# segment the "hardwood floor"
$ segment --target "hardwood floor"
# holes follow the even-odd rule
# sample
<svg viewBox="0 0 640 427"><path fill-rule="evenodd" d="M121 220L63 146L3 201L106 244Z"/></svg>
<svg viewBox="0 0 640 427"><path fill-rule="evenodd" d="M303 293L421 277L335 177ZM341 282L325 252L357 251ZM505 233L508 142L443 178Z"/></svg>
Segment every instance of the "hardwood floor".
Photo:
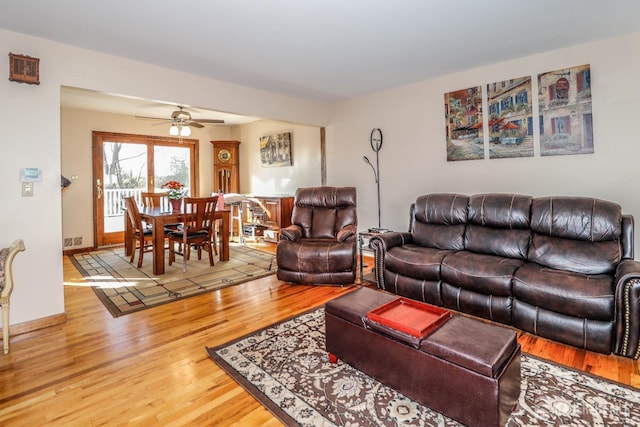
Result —
<svg viewBox="0 0 640 427"><path fill-rule="evenodd" d="M205 346L215 346L322 304L354 288L291 285L280 282L273 276L113 319L66 257L64 261L66 324L12 337L10 353L2 357L0 368L0 426L25 425L171 425L274 426L282 424L211 361L205 351ZM522 333L518 337L525 352L629 385L640 388L640 377L633 360L587 352Z"/></svg>

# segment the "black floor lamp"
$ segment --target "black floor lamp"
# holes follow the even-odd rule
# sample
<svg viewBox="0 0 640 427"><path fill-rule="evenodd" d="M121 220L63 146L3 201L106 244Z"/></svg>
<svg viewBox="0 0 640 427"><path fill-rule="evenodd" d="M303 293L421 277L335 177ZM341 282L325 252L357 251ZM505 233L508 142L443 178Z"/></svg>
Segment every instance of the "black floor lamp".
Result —
<svg viewBox="0 0 640 427"><path fill-rule="evenodd" d="M372 169L374 174L375 181L377 188L377 196L378 218L378 227L377 231L381 229L381 219L380 196L380 187L379 164L379 156L378 154L382 146L383 139L382 132L380 128L375 128L371 131L370 138L371 149L372 148L376 155L376 164L375 168L366 155L363 158L364 162L369 165ZM369 231L375 231L374 229Z"/></svg>

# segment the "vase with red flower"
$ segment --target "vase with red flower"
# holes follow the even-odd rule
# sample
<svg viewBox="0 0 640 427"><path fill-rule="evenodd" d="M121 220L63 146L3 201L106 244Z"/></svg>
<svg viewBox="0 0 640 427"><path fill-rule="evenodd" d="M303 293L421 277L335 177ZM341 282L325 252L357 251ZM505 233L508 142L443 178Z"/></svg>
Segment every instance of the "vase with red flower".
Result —
<svg viewBox="0 0 640 427"><path fill-rule="evenodd" d="M167 196L169 200L171 206L174 211L180 211L182 207L182 202L185 195L185 186L181 183L177 181L169 181L160 187L168 189Z"/></svg>

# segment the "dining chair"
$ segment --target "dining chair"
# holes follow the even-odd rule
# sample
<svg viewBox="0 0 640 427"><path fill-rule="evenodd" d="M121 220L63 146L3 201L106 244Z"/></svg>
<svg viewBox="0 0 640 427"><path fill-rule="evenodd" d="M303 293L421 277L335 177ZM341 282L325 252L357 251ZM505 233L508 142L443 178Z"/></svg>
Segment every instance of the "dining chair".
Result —
<svg viewBox="0 0 640 427"><path fill-rule="evenodd" d="M144 207L155 208L161 208L169 210L170 209L168 196L168 192L162 192L158 193L154 192L142 192L141 197L142 203ZM179 223L169 223L164 226L165 233L178 229L181 224ZM146 228L151 228L151 224L145 224Z"/></svg>
<svg viewBox="0 0 640 427"><path fill-rule="evenodd" d="M199 198L190 197L184 198L183 209L183 220L182 225L178 230L172 231L167 234L169 241L169 259L168 264L171 265L175 260L175 254L183 255L183 272L187 272L187 261L189 260L192 247L198 248L198 259L201 260L203 248L208 251L210 265L214 266L213 254L215 250L215 237L214 233L215 213L218 195L209 197ZM181 244L179 248L182 252L176 251L175 247L175 243Z"/></svg>
<svg viewBox="0 0 640 427"><path fill-rule="evenodd" d="M152 251L152 244L153 240L152 233L152 229L143 226L138 206L133 196L124 198L127 213L132 229L132 234L133 238L130 262L134 261L136 250L139 249L139 257L137 267L140 268L142 267L144 253Z"/></svg>
<svg viewBox="0 0 640 427"><path fill-rule="evenodd" d="M9 247L0 249L0 311L2 311L3 333L3 353L8 355L9 349L9 319L10 299L14 286L13 274L12 267L13 261L18 252L25 250L24 241L22 239L14 241Z"/></svg>
<svg viewBox="0 0 640 427"><path fill-rule="evenodd" d="M169 203L168 200L168 194L165 192L155 193L157 192L141 192L141 200L144 207L155 207L168 208Z"/></svg>

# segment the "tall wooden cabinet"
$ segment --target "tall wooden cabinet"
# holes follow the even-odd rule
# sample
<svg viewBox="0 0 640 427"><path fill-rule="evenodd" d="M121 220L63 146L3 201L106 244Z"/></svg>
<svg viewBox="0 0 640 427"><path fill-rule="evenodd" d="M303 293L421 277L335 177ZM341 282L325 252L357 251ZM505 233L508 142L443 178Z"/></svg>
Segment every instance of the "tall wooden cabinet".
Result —
<svg viewBox="0 0 640 427"><path fill-rule="evenodd" d="M213 145L213 190L217 193L220 189L225 193L239 193L240 189L239 182L239 147L240 141L226 140L221 141L210 141Z"/></svg>

